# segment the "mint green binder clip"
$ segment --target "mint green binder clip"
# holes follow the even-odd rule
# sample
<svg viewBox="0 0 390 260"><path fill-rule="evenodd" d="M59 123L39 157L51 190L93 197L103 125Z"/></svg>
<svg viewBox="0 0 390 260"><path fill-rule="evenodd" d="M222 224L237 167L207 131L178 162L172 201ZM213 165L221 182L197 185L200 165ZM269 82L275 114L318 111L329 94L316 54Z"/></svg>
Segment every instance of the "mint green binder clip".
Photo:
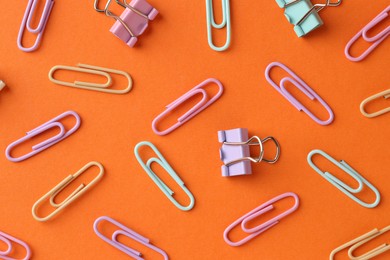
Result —
<svg viewBox="0 0 390 260"><path fill-rule="evenodd" d="M207 27L208 43L211 48L216 51L222 51L226 50L229 46L231 41L231 30L230 13L230 9L229 0L221 0L222 2L222 22L218 24L215 22L213 10L213 5L212 0L206 0L206 17ZM227 35L226 37L226 41L224 45L220 47L215 46L213 42L212 34L212 30L213 28L217 29L221 29L223 28L226 27L226 31Z"/></svg>

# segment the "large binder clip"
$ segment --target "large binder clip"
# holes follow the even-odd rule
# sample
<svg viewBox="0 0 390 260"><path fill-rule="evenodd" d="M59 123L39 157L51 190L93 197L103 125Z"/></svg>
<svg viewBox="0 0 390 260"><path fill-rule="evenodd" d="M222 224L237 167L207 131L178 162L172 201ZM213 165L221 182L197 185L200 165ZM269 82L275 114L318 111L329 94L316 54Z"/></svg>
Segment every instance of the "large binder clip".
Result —
<svg viewBox="0 0 390 260"><path fill-rule="evenodd" d="M367 113L365 109L366 104L379 98L381 98L390 99L390 89L387 90L379 93L378 93L369 97L362 101L362 102L360 105L360 110L363 115L370 118L376 117L386 113L390 112L390 107L385 108L379 111L371 113Z"/></svg>
<svg viewBox="0 0 390 260"><path fill-rule="evenodd" d="M6 250L1 250L0 253L0 259L9 260L15 260L17 259L10 256L13 252L15 250L13 244L13 243L17 244L21 247L23 247L26 251L26 256L20 260L30 260L31 258L31 250L27 243L10 235L0 231L0 241L4 242L6 244L7 248Z"/></svg>
<svg viewBox="0 0 390 260"><path fill-rule="evenodd" d="M277 140L271 136L261 139L257 136L248 137L248 130L244 128L237 128L235 129L218 131L218 139L222 146L220 149L220 157L224 164L221 168L222 176L227 177L231 176L248 175L252 173L251 165L250 162L259 163L257 162L265 161L272 164L276 162L280 155L280 146ZM271 160L263 158L264 154L263 143L270 140L276 144L276 152L275 157ZM249 147L254 145L259 146L260 150L258 157L251 157Z"/></svg>

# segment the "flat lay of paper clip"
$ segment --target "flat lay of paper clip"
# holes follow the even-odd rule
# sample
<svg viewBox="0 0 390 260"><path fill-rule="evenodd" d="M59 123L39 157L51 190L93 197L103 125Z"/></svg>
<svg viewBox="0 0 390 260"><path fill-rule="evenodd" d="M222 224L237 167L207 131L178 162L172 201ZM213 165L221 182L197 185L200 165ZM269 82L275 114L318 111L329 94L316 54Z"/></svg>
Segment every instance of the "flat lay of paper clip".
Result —
<svg viewBox="0 0 390 260"><path fill-rule="evenodd" d="M78 67L67 66L63 65L57 65L51 68L48 75L50 81L56 84L83 89L115 94L123 94L127 93L131 90L132 86L132 79L128 73L122 71L106 68L84 64L78 64ZM68 82L55 79L53 75L57 70L63 70L81 72L97 75L103 76L107 79L106 83L100 84L102 83L95 83L76 81L72 82ZM128 79L128 86L124 89L107 89L112 86L112 78L109 73L117 74L122 75Z"/></svg>
<svg viewBox="0 0 390 260"><path fill-rule="evenodd" d="M23 247L26 251L26 256L20 260L28 260L31 258L31 254L32 254L29 246L24 242L16 238L1 231L0 232L0 241L4 242L6 244L7 248L6 250L1 250L0 253L0 259L9 260L17 260L16 258L10 257L10 253L11 254L13 250L13 246L12 244L13 242L18 244Z"/></svg>
<svg viewBox="0 0 390 260"><path fill-rule="evenodd" d="M379 203L381 198L379 191L367 180L356 171L344 161L342 160L339 162L321 150L313 150L307 155L307 160L310 166L319 174L341 191L353 200L362 206L368 208L372 208L376 207ZM316 154L321 155L338 167L358 182L359 186L355 189L349 186L336 177L330 173L325 171L320 170L312 161L312 157ZM356 197L354 194L360 193L364 187L364 183L368 187L375 193L376 197L375 201L371 204L364 202Z"/></svg>
<svg viewBox="0 0 390 260"><path fill-rule="evenodd" d="M317 123L321 125L327 125L331 123L334 119L334 115L332 110L326 102L317 94L301 79L292 71L285 65L278 62L271 62L267 67L265 71L265 76L268 82L283 96L293 105L300 111L302 111L305 113ZM329 114L329 118L326 120L321 120L317 117L311 112L294 97L287 91L285 85L288 81L300 90L308 97L312 100L318 100L327 111ZM271 79L270 72L273 67L278 67L282 69L290 75L290 76L282 78L279 85L278 85Z"/></svg>
<svg viewBox="0 0 390 260"><path fill-rule="evenodd" d="M32 28L31 24L32 18L35 12L39 0L29 0L21 25L18 35L17 42L18 48L23 51L27 52L31 52L36 50L39 46L41 42L45 28L54 4L54 0L46 0L44 8L38 25L36 28ZM22 42L23 40L23 35L26 28L28 32L38 35L35 42L32 47L24 47Z"/></svg>
<svg viewBox="0 0 390 260"><path fill-rule="evenodd" d="M98 236L103 240L109 244L123 252L134 259L143 260L142 254L134 249L131 248L118 241L118 235L122 235L132 239L142 244L163 256L165 260L168 260L169 258L166 252L159 248L151 244L149 239L142 236L131 229L111 218L106 216L102 216L95 220L93 227L96 234ZM119 228L113 233L111 239L101 233L98 228L99 222L107 221Z"/></svg>
<svg viewBox="0 0 390 260"><path fill-rule="evenodd" d="M245 128L237 128L235 129L218 131L218 139L222 146L220 149L220 157L224 164L221 168L222 176L226 177L252 174L251 164L250 162L258 163L262 161L273 164L277 161L280 155L280 146L278 142L274 137L270 136L263 139L257 136L248 137L248 130ZM276 153L274 158L270 160L263 157L264 153L263 143L264 143L270 140L273 141L276 147ZM258 157L251 157L249 146L259 146L260 150Z"/></svg>
<svg viewBox="0 0 390 260"><path fill-rule="evenodd" d="M151 142L144 141L137 144L134 149L135 156L142 167L150 177L160 189L169 199L175 206L181 210L186 211L190 210L194 207L195 201L194 197L190 191L187 188L184 183L169 164L162 155L159 151ZM188 196L190 200L190 205L186 206L181 205L173 196L174 192L154 173L151 167L152 163L156 163L160 165L163 169L167 171L168 173L183 190ZM153 157L147 160L146 165L139 154L139 148L143 146L147 146L151 148L158 157Z"/></svg>
<svg viewBox="0 0 390 260"><path fill-rule="evenodd" d="M3 88L4 90L5 85L6 86L4 82L1 80L0 81L0 92Z"/></svg>
<svg viewBox="0 0 390 260"><path fill-rule="evenodd" d="M360 105L360 110L363 115L369 118L371 118L379 116L386 113L390 112L390 107L388 107L379 111L371 113L367 113L365 109L366 104L375 100L379 98L383 98L388 99L390 98L390 89L387 90L371 96L362 101L362 102Z"/></svg>
<svg viewBox="0 0 390 260"><path fill-rule="evenodd" d="M159 12L145 0L132 0L129 5L126 0L121 1L119 0L115 0L117 4L121 5L125 9L120 16L120 17L112 13L109 9L112 0L108 0L104 9L99 9L98 4L99 0L95 0L94 5L94 9L99 12L104 12L107 16L115 19L116 21L109 31L112 33L123 41L130 47L134 46L138 39L137 37L144 33L147 27L150 20L154 20L158 13Z"/></svg>
<svg viewBox="0 0 390 260"><path fill-rule="evenodd" d="M357 62L362 60L368 56L374 49L390 35L390 26L374 36L370 37L368 35L370 30L371 30L381 22L385 20L389 16L390 10L390 5L378 15L370 22L357 33L347 44L345 48L345 54L348 59L352 61ZM367 42L372 45L366 49L360 56L355 57L350 54L350 47L361 37Z"/></svg>
<svg viewBox="0 0 390 260"><path fill-rule="evenodd" d="M227 49L230 45L231 39L231 31L230 10L230 6L229 1L231 0L221 0L222 4L222 22L218 24L215 22L213 6L213 0L206 0L206 15L207 29L208 43L210 47L211 48L216 51L223 51ZM212 32L213 28L216 29L221 29L223 28L226 27L226 41L224 45L220 47L215 46L213 42Z"/></svg>
<svg viewBox="0 0 390 260"><path fill-rule="evenodd" d="M280 220L295 211L296 211L299 205L299 199L296 194L291 192L287 192L276 197L259 206L238 219L225 229L223 236L226 243L232 246L240 246L269 229L270 228L279 223ZM259 225L254 228L247 228L247 223L256 218L274 209L273 203L274 203L287 197L293 197L295 201L294 206L277 216ZM231 241L228 236L231 230L238 225L240 225L242 230L249 235L237 242Z"/></svg>
<svg viewBox="0 0 390 260"><path fill-rule="evenodd" d="M44 150L61 141L66 138L72 134L80 127L81 121L80 117L76 112L72 111L67 111L43 124L36 128L28 132L27 132L26 136L12 143L7 147L5 152L7 159L13 162L19 162L29 158L38 153ZM16 158L11 156L11 153L14 147L17 146L25 141L45 132L45 131L57 127L61 130L58 134L40 143L33 146L32 151L26 154ZM66 131L64 125L57 121L64 118L68 116L72 116L76 118L76 123L70 130Z"/></svg>
<svg viewBox="0 0 390 260"><path fill-rule="evenodd" d="M218 80L213 78L209 78L193 88L185 94L170 104L166 106L166 110L155 118L152 123L152 128L154 132L158 135L165 135L171 132L185 123L201 112L213 103L222 95L223 91L223 87L222 83ZM166 130L160 131L157 128L157 124L168 114L173 110L186 101L197 94L201 94L202 98L199 102L188 111L180 117L178 118L178 122L173 125ZM211 98L209 98L208 94L203 88L210 83L214 83L220 88L217 94Z"/></svg>

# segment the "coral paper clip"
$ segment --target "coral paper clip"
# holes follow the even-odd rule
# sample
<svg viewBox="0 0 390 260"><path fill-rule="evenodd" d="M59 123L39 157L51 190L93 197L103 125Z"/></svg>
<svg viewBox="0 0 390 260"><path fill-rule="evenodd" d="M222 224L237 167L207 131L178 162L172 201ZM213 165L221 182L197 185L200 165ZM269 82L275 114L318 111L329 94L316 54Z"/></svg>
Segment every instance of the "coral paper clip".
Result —
<svg viewBox="0 0 390 260"><path fill-rule="evenodd" d="M265 71L265 76L268 82L283 96L293 105L300 111L302 111L305 113L317 123L321 125L327 125L331 123L334 119L334 115L332 110L326 102L317 94L301 79L292 71L285 65L278 62L273 62L268 65ZM321 120L317 117L311 112L294 97L287 91L285 86L286 82L290 82L292 84L296 87L312 100L318 100L327 111L329 114L329 118L326 120ZM290 77L285 77L280 81L280 85L278 85L272 80L270 76L270 72L273 67L279 67L286 72L290 74Z"/></svg>
<svg viewBox="0 0 390 260"><path fill-rule="evenodd" d="M2 241L6 244L7 248L6 250L2 251L0 251L0 259L9 260L17 260L16 258L10 257L10 253L12 252L13 248L12 244L13 242L18 244L23 247L26 251L26 256L22 259L20 260L29 260L31 256L31 251L28 245L24 242L16 238L5 233L0 231L0 241Z"/></svg>
<svg viewBox="0 0 390 260"><path fill-rule="evenodd" d="M103 177L104 173L104 169L102 165L97 162L93 161L88 163L75 173L67 177L42 197L33 205L32 210L32 214L34 218L38 221L43 222L48 220L57 215L60 211L82 195L90 189ZM97 176L90 183L86 184L82 184L77 188L65 199L60 203L55 203L56 196L63 190L73 181L93 166L97 166L99 168L99 172ZM45 217L39 217L37 213L37 209L43 201L49 199L51 206L55 208L55 210Z"/></svg>
<svg viewBox="0 0 390 260"><path fill-rule="evenodd" d="M238 219L225 229L223 236L226 243L232 246L240 246L277 224L278 224L280 220L295 211L296 211L299 205L299 199L296 194L291 192L287 192L276 197L259 206L243 216ZM259 216L260 216L274 209L273 203L274 203L287 197L293 197L295 201L294 206L277 216L254 228L248 228L247 223ZM231 241L228 236L229 232L238 225L240 225L243 231L249 234L248 236L237 242Z"/></svg>
<svg viewBox="0 0 390 260"><path fill-rule="evenodd" d="M158 135L165 135L171 132L185 123L191 119L209 106L213 103L222 95L223 91L223 87L222 83L218 80L213 78L209 78L204 81L170 104L166 106L166 110L155 118L152 123L152 128L154 132ZM202 98L199 102L183 115L177 119L179 121L167 129L162 131L159 131L156 126L160 120L162 120L168 114L173 110L186 101L197 94L201 94ZM209 98L208 93L202 88L210 83L214 83L220 88L217 94L211 98Z"/></svg>
<svg viewBox="0 0 390 260"><path fill-rule="evenodd" d="M360 105L360 110L363 115L369 118L371 118L379 116L386 113L390 112L390 107L388 107L379 111L371 113L367 113L365 109L366 104L379 98L383 98L388 99L390 98L390 89L387 90L371 96L362 101L362 102Z"/></svg>
<svg viewBox="0 0 390 260"><path fill-rule="evenodd" d="M389 17L390 5L370 22L351 39L348 43L345 48L345 54L348 59L352 61L357 62L362 60L368 56L374 49L390 35L390 25L385 29L379 33L372 37L368 37L368 32L374 28L378 24L386 18ZM361 36L366 42L371 43L371 46L366 50L359 56L355 57L350 54L350 48Z"/></svg>
<svg viewBox="0 0 390 260"><path fill-rule="evenodd" d="M372 208L376 207L379 203L381 198L379 191L367 180L356 171L344 161L342 160L339 162L321 150L313 150L307 155L307 160L310 166L319 174L341 191L353 200L362 206L368 208ZM312 161L312 157L316 154L321 155L331 162L339 168L349 175L358 182L358 187L355 189L349 186L336 177L330 173L325 171L320 170ZM364 202L356 197L356 196L352 194L356 194L362 191L364 187L364 183L368 187L375 193L376 197L375 201L371 204Z"/></svg>
<svg viewBox="0 0 390 260"><path fill-rule="evenodd" d="M50 81L56 84L83 89L115 94L122 94L127 93L131 90L132 86L132 79L128 73L122 71L106 68L84 64L78 64L78 67L67 66L63 65L57 65L51 68L48 75ZM57 70L64 70L80 72L86 73L103 76L107 79L106 83L100 84L102 83L94 83L78 81L70 82L63 81L55 79L53 75ZM112 79L109 73L117 74L122 75L127 78L128 84L126 88L121 90L113 89L108 89L112 84Z"/></svg>
<svg viewBox="0 0 390 260"><path fill-rule="evenodd" d="M46 25L54 4L54 0L46 0L46 2L38 25L36 28L32 28L31 23L32 18L35 12L39 0L29 0L21 25L18 35L17 44L19 49L26 52L30 52L34 51L39 47ZM29 32L37 35L35 43L30 47L24 47L22 42L23 40L23 35L26 28Z"/></svg>
<svg viewBox="0 0 390 260"><path fill-rule="evenodd" d="M186 211L191 210L195 203L194 195L189 191L186 187L184 183L169 164L162 155L159 151L151 142L144 141L137 144L134 149L135 156L142 167L150 177L160 189L169 199L175 206L181 210ZM174 192L155 174L151 167L152 163L156 163L160 165L164 169L165 169L168 173L183 190L188 196L190 200L190 205L186 206L181 205L173 196ZM144 162L139 154L139 148L143 146L148 146L154 151L157 156L152 158L148 159L146 163Z"/></svg>
<svg viewBox="0 0 390 260"><path fill-rule="evenodd" d="M222 22L218 24L215 21L213 7L213 0L206 0L206 15L207 29L208 43L210 47L211 48L216 51L222 51L226 50L229 46L231 41L231 31L230 12L230 8L229 1L231 0L221 0L222 2ZM223 28L226 27L226 41L224 45L220 47L215 46L213 42L212 31L213 28L217 29L221 29Z"/></svg>
<svg viewBox="0 0 390 260"><path fill-rule="evenodd" d="M95 220L93 227L96 234L98 236L103 240L109 244L123 252L128 255L134 259L139 260L143 260L142 254L139 252L123 244L118 241L118 236L121 235L125 236L134 240L162 255L165 260L169 260L167 253L161 249L151 244L149 239L144 237L127 227L122 224L111 218L106 216L102 216ZM113 233L111 239L101 233L98 229L99 222L107 221L119 228Z"/></svg>
<svg viewBox="0 0 390 260"><path fill-rule="evenodd" d="M27 132L26 136L12 143L7 147L5 152L7 159L13 162L17 162L25 160L42 151L61 141L69 136L75 132L79 127L81 123L81 119L77 113L73 111L67 111L36 128L28 132ZM12 149L16 146L46 131L55 127L59 127L60 131L57 135L46 140L40 143L33 146L32 151L26 154L16 158L11 156ZM72 116L76 118L76 123L70 130L66 131L64 125L57 121L64 118L68 116Z"/></svg>

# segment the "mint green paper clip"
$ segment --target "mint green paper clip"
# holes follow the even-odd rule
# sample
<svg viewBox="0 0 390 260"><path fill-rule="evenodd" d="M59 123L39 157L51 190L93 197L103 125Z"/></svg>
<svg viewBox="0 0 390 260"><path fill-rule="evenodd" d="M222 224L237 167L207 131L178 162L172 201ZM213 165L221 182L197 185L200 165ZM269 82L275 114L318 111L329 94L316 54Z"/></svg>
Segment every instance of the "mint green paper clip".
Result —
<svg viewBox="0 0 390 260"><path fill-rule="evenodd" d="M186 188L184 183L165 159L155 146L151 143L147 141L142 141L135 146L134 151L136 157L141 166L160 189L169 199L175 206L181 210L186 211L191 210L195 203L194 197L190 191ZM190 203L188 206L184 206L178 203L173 197L174 192L155 174L151 168L152 163L154 162L159 164L162 168L166 170L168 173L184 191L188 195L190 199ZM138 151L141 146L149 146L155 153L158 157L153 157L147 160L146 165L140 156Z"/></svg>
<svg viewBox="0 0 390 260"><path fill-rule="evenodd" d="M214 17L213 4L212 0L206 0L206 17L207 27L208 43L211 48L216 51L222 51L226 50L229 46L231 41L231 30L230 13L230 9L229 0L221 0L222 2L222 22L218 24L215 21ZM226 37L226 42L223 46L219 47L215 46L213 42L212 34L212 30L213 28L217 29L221 29L223 28L226 27L227 36Z"/></svg>
<svg viewBox="0 0 390 260"><path fill-rule="evenodd" d="M369 182L350 166L346 162L342 160L339 162L321 150L313 150L307 155L307 160L310 166L318 173L346 195L362 206L368 208L372 208L376 207L379 203L381 198L379 191ZM359 185L356 189L352 188L330 173L321 171L312 161L312 156L316 154L321 155L345 172L357 181ZM366 203L359 199L354 195L362 191L364 187L364 183L374 192L376 196L376 200L370 204Z"/></svg>

